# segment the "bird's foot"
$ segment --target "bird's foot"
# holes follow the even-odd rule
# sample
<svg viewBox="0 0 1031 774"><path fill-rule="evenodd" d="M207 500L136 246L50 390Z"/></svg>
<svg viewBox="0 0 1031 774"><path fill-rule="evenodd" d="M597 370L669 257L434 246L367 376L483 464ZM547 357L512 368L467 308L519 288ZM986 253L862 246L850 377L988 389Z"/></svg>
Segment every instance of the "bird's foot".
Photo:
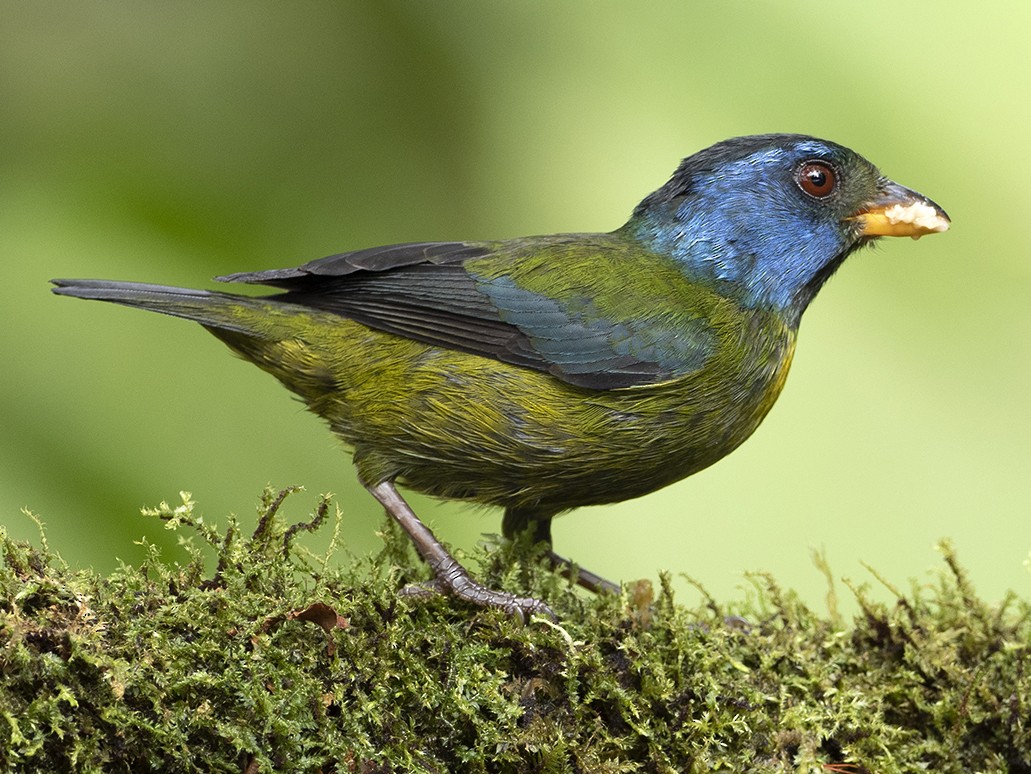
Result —
<svg viewBox="0 0 1031 774"><path fill-rule="evenodd" d="M428 583L415 585L414 596L434 591L451 596L481 607L497 608L517 617L524 622L534 615L541 615L553 620L558 620L556 614L543 602L532 597L521 597L508 592L491 589L473 580L463 566L449 556L441 564L431 563L436 578ZM412 586L408 586L401 590L403 595L410 595Z"/></svg>
<svg viewBox="0 0 1031 774"><path fill-rule="evenodd" d="M482 607L498 608L525 621L532 615L542 615L557 621L555 613L542 601L529 597L521 597L507 592L490 589L474 581L462 565L454 559L428 528L421 522L408 504L400 495L391 481L385 481L367 488L384 507L388 513L407 533L421 556L432 568L435 578L428 584L405 587L401 594L412 596L423 596L435 590Z"/></svg>

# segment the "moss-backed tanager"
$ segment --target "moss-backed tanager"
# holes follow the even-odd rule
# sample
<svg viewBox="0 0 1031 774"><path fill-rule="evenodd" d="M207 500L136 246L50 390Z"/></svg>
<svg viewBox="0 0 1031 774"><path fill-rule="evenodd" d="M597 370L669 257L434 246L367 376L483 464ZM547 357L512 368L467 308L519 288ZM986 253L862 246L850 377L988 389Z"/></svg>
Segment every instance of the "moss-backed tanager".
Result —
<svg viewBox="0 0 1031 774"><path fill-rule="evenodd" d="M537 236L500 241L399 244L338 254L294 268L235 274L219 280L273 286L282 292L260 297L123 282L55 279L54 293L139 307L198 322L243 357L282 381L351 448L360 481L409 534L443 590L468 601L523 613L551 613L541 601L487 588L473 581L404 502L394 483L434 496L502 506L504 535L528 529L549 544L551 518L568 509L638 497L690 475L728 455L756 429L775 401L786 379L802 314L821 286L853 251L881 236L919 236L948 229L949 217L935 202L882 176L872 164L846 147L807 136L775 134L728 139L684 159L669 181L639 204L626 224L611 233ZM577 580L596 589L612 585L581 570ZM570 571L568 562L551 552L554 564Z"/></svg>

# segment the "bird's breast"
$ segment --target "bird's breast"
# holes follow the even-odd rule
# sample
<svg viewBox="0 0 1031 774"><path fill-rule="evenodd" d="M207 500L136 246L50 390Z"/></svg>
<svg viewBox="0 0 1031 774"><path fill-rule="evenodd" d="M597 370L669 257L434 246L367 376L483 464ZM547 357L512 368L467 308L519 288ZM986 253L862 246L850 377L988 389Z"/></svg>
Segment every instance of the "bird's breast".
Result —
<svg viewBox="0 0 1031 774"><path fill-rule="evenodd" d="M711 465L734 450L752 434L775 403L786 381L795 346L795 331L771 316L756 315L744 320L738 329L722 330L718 346L703 367L674 381L641 389L633 389L597 396L591 401L604 416L597 444L587 453L609 462L604 485L596 485L594 492L598 502L638 496L672 483Z"/></svg>

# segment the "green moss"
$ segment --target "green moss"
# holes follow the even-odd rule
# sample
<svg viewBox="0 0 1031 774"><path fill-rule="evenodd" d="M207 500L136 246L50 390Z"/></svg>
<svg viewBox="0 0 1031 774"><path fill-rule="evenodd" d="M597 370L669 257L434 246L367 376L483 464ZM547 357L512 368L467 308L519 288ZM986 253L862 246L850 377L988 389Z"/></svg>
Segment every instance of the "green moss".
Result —
<svg viewBox="0 0 1031 774"><path fill-rule="evenodd" d="M4 563L0 579L0 765L11 771L585 772L822 771L838 772L1031 771L1029 605L1012 597L994 606L978 599L949 546L943 545L944 565L935 585L915 585L892 606L872 602L866 589L854 588L862 613L850 624L816 614L766 576L753 577L754 597L726 610L712 600L695 610L677 604L666 577L653 598L648 584L635 584L620 597L583 596L533 559L533 547L509 544L479 556L478 576L505 589L544 596L562 622L535 620L524 626L496 611L476 610L446 599L398 597L398 588L426 577L402 536L387 527L381 554L343 570L295 545L297 531L327 528L331 504L323 500L311 521L289 527L279 512L287 493L265 493L257 530L246 538L233 520L223 532L195 517L188 495L177 509L164 505L150 512L181 532L191 559L169 567L154 555L140 567L123 566L109 578L68 570L46 547L35 549L3 538Z"/></svg>

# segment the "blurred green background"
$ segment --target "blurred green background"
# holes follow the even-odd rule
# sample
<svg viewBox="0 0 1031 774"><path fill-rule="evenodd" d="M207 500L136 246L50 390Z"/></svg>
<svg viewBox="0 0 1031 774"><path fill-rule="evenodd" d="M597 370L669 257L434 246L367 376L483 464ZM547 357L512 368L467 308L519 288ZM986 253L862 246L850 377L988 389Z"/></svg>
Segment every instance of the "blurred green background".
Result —
<svg viewBox="0 0 1031 774"><path fill-rule="evenodd" d="M172 536L137 510L189 489L209 519L238 512L249 524L264 484L307 486L289 508L300 519L322 491L335 491L346 513L343 539L356 554L374 550L382 517L328 432L270 377L238 360L198 326L133 310L52 297L46 281L55 276L112 278L206 287L215 274L293 265L343 250L401 241L500 238L533 233L607 230L620 226L638 200L665 181L680 158L728 136L771 131L809 132L854 147L896 179L933 197L952 214L953 232L919 241L893 240L853 257L807 312L788 388L761 429L740 450L705 472L642 500L579 511L555 523L557 549L612 579L653 578L662 569L690 572L722 600L737 597L746 570L767 570L817 604L825 590L808 552L824 546L836 575L869 580L864 561L901 586L937 563L933 542L952 537L980 592L997 599L1009 587L1028 597L1027 555L1031 545L1031 263L1028 259L1031 163L1028 34L1031 5L868 2L846 16L837 4L518 2L376 3L1 3L0 8L0 258L6 276L0 313L0 521L16 538L37 539L23 506L42 515L52 544L74 565L110 570L118 558L139 562L143 535L180 557ZM414 498L415 506L445 540L465 549L500 529L499 514Z"/></svg>

